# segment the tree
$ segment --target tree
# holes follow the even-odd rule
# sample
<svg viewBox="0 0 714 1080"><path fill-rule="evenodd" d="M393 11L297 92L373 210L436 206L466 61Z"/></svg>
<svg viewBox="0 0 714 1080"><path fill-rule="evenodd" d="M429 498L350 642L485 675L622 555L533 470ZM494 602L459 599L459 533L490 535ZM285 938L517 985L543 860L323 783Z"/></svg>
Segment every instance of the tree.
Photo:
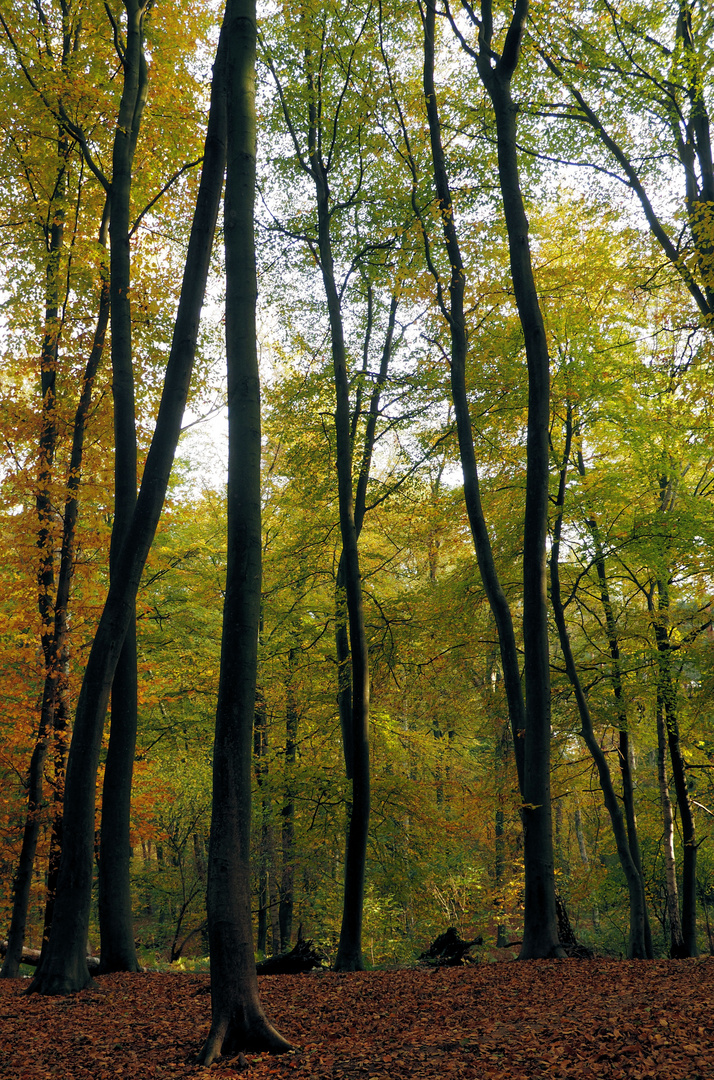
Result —
<svg viewBox="0 0 714 1080"><path fill-rule="evenodd" d="M556 506L557 514L553 529L553 538L550 559L551 599L566 669L576 697L581 723L581 733L595 763L606 807L609 813L619 857L627 882L630 904L630 926L628 957L635 959L652 958L652 945L649 931L644 886L638 848L633 852L633 830L629 820L626 826L614 787L606 756L596 737L587 698L575 664L565 618L565 611L562 599L559 570L559 557L568 466L572 448L573 432L573 412L569 403L567 411L565 439ZM609 639L612 643L614 623L611 618L608 622ZM597 565L599 577L601 573L602 551Z"/></svg>
<svg viewBox="0 0 714 1080"><path fill-rule="evenodd" d="M108 190L110 206L110 278L112 389L114 409L114 448L115 500L109 568L114 566L136 502L137 470L137 451L130 294L131 288L130 227L132 171L139 130L148 92L148 70L144 53L144 22L148 8L147 0L125 0L126 21L126 44L121 44L119 25L113 20L115 40L124 78L112 156L112 175ZM138 970L134 941L129 873L130 848L129 825L132 774L136 741L137 696L136 616L130 620L112 683L110 734L104 776L99 861L99 908L101 943L101 971Z"/></svg>
<svg viewBox="0 0 714 1080"><path fill-rule="evenodd" d="M380 397L386 381L392 352L400 287L382 253L397 249L395 212L384 220L384 183L377 176L375 155L369 154L369 140L375 136L369 113L377 99L372 56L365 47L374 32L372 5L357 8L335 4L303 10L295 39L276 49L277 59L266 45L266 61L277 88L284 124L293 147L296 170L312 189L298 226L293 219L279 223L283 232L302 241L319 269L327 311L334 392L335 466L342 547L335 581L335 628L339 705L347 779L351 784L348 812L343 918L335 966L337 970L362 970L362 924L370 801L369 732L370 679L362 576L358 543L367 507L367 493L380 413ZM362 370L354 373L347 313L354 313L362 330ZM384 341L377 372L369 371L380 307L386 308ZM300 83L282 55L287 48L295 66L300 63ZM378 294L383 290L390 293L380 306ZM358 278L358 285L350 288L350 277Z"/></svg>
<svg viewBox="0 0 714 1080"><path fill-rule="evenodd" d="M220 1055L231 1056L247 1049L285 1051L291 1046L269 1023L260 1006L254 955L250 893L251 756L255 707L261 592L260 394L255 323L257 289L253 214L255 191L256 135L255 88L256 20L254 0L228 0L222 33L226 52L224 81L227 118L227 168L224 219L226 259L226 336L229 424L227 559L220 674L213 762L213 795L208 871L207 905L211 966L212 1021L199 1061L208 1066Z"/></svg>
<svg viewBox="0 0 714 1080"><path fill-rule="evenodd" d="M516 132L516 108L511 95L511 82L516 68L528 9L527 2L516 2L499 55L495 48L492 4L483 2L478 19L469 5L463 5L478 35L476 48L470 46L451 17L451 23L463 47L475 61L494 110L498 155L498 173L505 217L515 298L524 338L529 377L526 495L523 541L524 706L512 637L510 613L503 611L501 590L493 570L490 545L481 509L470 424L462 383L467 341L463 312L464 270L458 245L442 145L433 76L435 4L427 0L423 14L425 47L424 86L439 209L451 268L449 322L452 335L452 386L456 386L455 402L465 480L472 490L467 500L480 564L498 627L515 744L523 733L522 780L524 843L526 879L525 926L521 958L561 955L556 923L550 794L550 683L545 570L545 540L547 527L549 454L548 439L550 394L548 345L531 263L527 219L520 187Z"/></svg>
<svg viewBox="0 0 714 1080"><path fill-rule="evenodd" d="M53 926L46 953L30 987L30 992L65 993L83 988L90 981L85 957L92 879L95 786L104 717L115 669L132 613L141 575L161 511L187 398L223 178L225 145L219 56L216 64L201 180L191 232L182 287L157 422L143 474L138 499L116 563L116 568L88 659L77 707L67 770L64 811L64 839Z"/></svg>
<svg viewBox="0 0 714 1080"><path fill-rule="evenodd" d="M66 360L60 354L70 300L70 260L67 256L65 230L69 196L77 197L77 215L85 197L81 174L74 171L74 145L60 119L71 78L84 42L68 8L62 10L57 29L58 49L53 53L54 28L41 7L36 11L38 31L46 47L34 64L19 34L28 31L21 21L20 31L13 31L0 13L4 34L25 81L29 110L40 111L39 125L50 121L56 155L44 221L39 222L46 248L44 319L40 361L41 412L36 506L38 519L38 601L45 675L37 737L28 775L28 810L14 887L13 913L2 976L16 976L24 937L29 893L40 823L44 770L49 748L53 747L53 809L44 938L50 926L61 842L61 813L69 715L69 603L77 535L78 499L83 460L85 428L90 410L95 378L101 361L109 311L108 279L100 258L100 293L97 320L74 415L60 535L55 524L56 470L60 452ZM39 214L43 181L40 168L17 131L15 145L22 173ZM107 243L107 208L105 204L98 239L101 252ZM77 220L72 225L72 245L77 241ZM56 93L47 87L48 78L56 82ZM56 549L61 552L57 566Z"/></svg>
<svg viewBox="0 0 714 1080"><path fill-rule="evenodd" d="M559 103L553 111L569 122L583 162L614 175L636 196L651 232L672 271L687 290L705 325L710 325L713 311L711 217L714 194L714 171L708 97L710 92L703 47L708 33L707 14L690 0L631 12L604 1L593 6L593 16L587 28L564 11L548 9L547 21L535 20L535 42L550 71L567 90L572 104ZM672 185L671 163L678 165L683 223L664 209L658 197L661 185ZM586 131L590 134L583 147L579 143Z"/></svg>

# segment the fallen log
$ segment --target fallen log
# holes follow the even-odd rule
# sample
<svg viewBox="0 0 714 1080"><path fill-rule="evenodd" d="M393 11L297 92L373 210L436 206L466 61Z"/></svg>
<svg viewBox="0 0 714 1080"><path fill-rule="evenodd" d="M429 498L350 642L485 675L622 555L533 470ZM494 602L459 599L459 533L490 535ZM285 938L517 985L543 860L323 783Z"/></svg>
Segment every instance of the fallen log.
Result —
<svg viewBox="0 0 714 1080"><path fill-rule="evenodd" d="M21 959L21 963L32 966L37 966L39 962L41 953L40 949L32 949L27 947L23 947ZM86 959L88 967L90 971L97 971L100 963L100 958L93 956L87 956ZM7 951L8 941L0 941L0 956L4 956Z"/></svg>
<svg viewBox="0 0 714 1080"><path fill-rule="evenodd" d="M312 941L299 938L293 949L286 953L268 958L256 964L257 975L278 974L297 974L324 967L325 957L313 945Z"/></svg>
<svg viewBox="0 0 714 1080"><path fill-rule="evenodd" d="M478 937L471 941L463 941L454 927L449 927L446 932L438 936L427 951L423 952L419 958L419 962L435 967L454 966L475 962L475 958L469 955L469 951L473 945L483 945L483 937Z"/></svg>

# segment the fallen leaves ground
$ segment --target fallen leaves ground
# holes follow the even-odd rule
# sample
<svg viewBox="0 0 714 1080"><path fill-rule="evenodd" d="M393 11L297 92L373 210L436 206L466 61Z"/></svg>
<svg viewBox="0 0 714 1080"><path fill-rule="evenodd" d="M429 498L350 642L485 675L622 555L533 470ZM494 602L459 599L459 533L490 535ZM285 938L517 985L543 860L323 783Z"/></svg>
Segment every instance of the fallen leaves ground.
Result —
<svg viewBox="0 0 714 1080"><path fill-rule="evenodd" d="M387 971L344 975L325 973L260 978L261 997L266 1013L298 1049L286 1056L247 1055L247 1067L241 1073L236 1062L220 1062L208 1071L193 1064L193 1058L207 1032L210 1006L207 976L182 974L113 975L97 979L96 988L67 998L22 997L23 981L0 980L0 1079L5 1080L185 1080L226 1080L241 1075L244 1080L379 1080L389 1077L393 1080L512 1080L524 1078L655 1078L659 1080L714 1080L714 957L695 961L543 961L486 964L460 969Z"/></svg>

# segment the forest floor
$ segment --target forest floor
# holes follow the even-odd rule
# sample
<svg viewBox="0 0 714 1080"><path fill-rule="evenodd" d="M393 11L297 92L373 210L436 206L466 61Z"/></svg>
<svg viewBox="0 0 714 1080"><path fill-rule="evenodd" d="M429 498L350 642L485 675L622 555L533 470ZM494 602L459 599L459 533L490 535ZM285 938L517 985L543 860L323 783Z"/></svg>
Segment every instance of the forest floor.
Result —
<svg viewBox="0 0 714 1080"><path fill-rule="evenodd" d="M295 1044L295 1052L277 1057L255 1054L204 1069L193 1063L208 1030L210 1007L208 975L151 973L99 977L94 988L63 999L22 995L27 981L0 980L0 1080L185 1080L228 1080L241 1074L244 1080L381 1080L388 1077L394 1080L520 1080L524 1078L655 1078L659 1080L714 1080L714 957L700 960L635 962L609 960L514 962L435 970L394 970L342 975L331 973L260 977L262 1007L280 1031Z"/></svg>

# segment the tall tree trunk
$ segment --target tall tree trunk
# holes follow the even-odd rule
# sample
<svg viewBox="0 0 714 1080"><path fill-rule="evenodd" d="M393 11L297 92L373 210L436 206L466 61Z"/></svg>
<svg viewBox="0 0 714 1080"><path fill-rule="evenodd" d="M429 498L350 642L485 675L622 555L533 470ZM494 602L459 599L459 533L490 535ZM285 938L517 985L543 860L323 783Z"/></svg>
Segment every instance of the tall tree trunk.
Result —
<svg viewBox="0 0 714 1080"><path fill-rule="evenodd" d="M595 550L595 563L611 661L611 682L615 704L615 716L619 733L619 751L618 756L622 785L622 796L631 855L640 876L644 896L644 879L637 826L633 783L632 778L628 714L624 693L617 626L610 594L604 550L597 520L591 514L586 522ZM648 957L653 955L649 915L645 904L645 938ZM580 476L585 478L586 472L582 451L578 448L577 465Z"/></svg>
<svg viewBox="0 0 714 1080"><path fill-rule="evenodd" d="M496 947L504 947L508 941L507 928L503 921L504 905L501 893L505 883L506 848L505 836L506 776L510 745L510 724L504 722L497 712L496 725L494 763L496 798L495 823L495 846L494 875L496 891L498 898L497 915L498 919Z"/></svg>
<svg viewBox="0 0 714 1080"><path fill-rule="evenodd" d="M256 687L256 699L253 732L253 757L254 771L259 801L260 827L260 839L258 857L258 900L257 923L257 951L267 956L267 933L269 906L269 897L268 820L271 804L269 798L263 789L267 771L267 719L264 698L260 689Z"/></svg>
<svg viewBox="0 0 714 1080"><path fill-rule="evenodd" d="M6 955L0 976L17 977L24 939L43 795L43 775L51 732L54 740L56 765L62 749L63 706L66 702L67 659L66 655L67 613L74 555L77 512L77 493L80 481L85 423L89 409L94 378L102 355L108 312L106 279L103 275L98 318L92 349L86 365L80 398L75 415L63 521L60 559L55 592L54 551L55 543L51 523L51 499L49 491L57 437L56 398L56 381L60 325L59 295L60 285L60 259L64 234L64 197L68 147L68 139L60 132L58 139L58 169L48 242L49 255L47 264L45 327L41 356L42 421L40 440L40 462L37 503L39 528L38 545L40 549L39 588L39 607L43 628L42 641L45 663L45 679L37 739L31 761L28 779L28 808L19 863L13 887L13 907ZM61 765L55 771L54 805L44 939L49 928L47 918L52 909L55 869L61 837L61 809L63 769ZM63 49L63 66L68 59L71 46L66 34ZM106 242L105 217L98 240L103 247Z"/></svg>
<svg viewBox="0 0 714 1080"><path fill-rule="evenodd" d="M344 568L344 582L348 620L352 691L350 724L351 732L352 786L345 868L345 883L342 923L335 965L336 970L362 970L363 964L361 944L366 855L370 805L369 747L368 738L369 708L369 674L368 661L352 482L352 447L350 432L349 386L339 297L334 277L330 232L329 191L324 170L315 163L321 266L330 319L333 365L336 399L337 470L342 548L341 564Z"/></svg>
<svg viewBox="0 0 714 1080"><path fill-rule="evenodd" d="M352 511L352 460L361 403L359 398L349 423L349 398L341 311L333 271L330 231L329 194L326 171L316 152L310 156L315 172L321 243L321 262L330 318L337 404L336 419L339 446L343 448L342 458L338 450L338 479L343 547L339 563L336 586L336 641L338 668L338 697L347 779L352 781L352 796L347 806L348 830L345 863L345 884L342 925L335 966L336 970L361 970L363 966L361 936L370 793L368 732L369 678L357 545L366 512L366 498L375 441L381 391L386 381L391 354L398 300L392 295L387 329L378 373L370 398L362 448L362 455ZM367 366L369 343L372 331L372 288L368 285L368 321L364 344L364 371ZM350 557L345 542L346 529L355 548ZM353 579L348 589L348 572ZM355 641L360 644L355 655ZM347 474L349 451L349 480Z"/></svg>
<svg viewBox="0 0 714 1080"><path fill-rule="evenodd" d="M207 1067L221 1054L230 1055L248 1049L283 1051L290 1047L268 1022L260 1006L253 946L250 877L251 757L257 671L257 656L261 601L260 396L255 320L257 290L253 217L256 153L255 80L256 23L255 0L228 0L224 22L228 132L227 174L224 217L226 265L226 332L229 426L227 570L213 764L213 796L208 875L207 905L211 966L212 1022L199 1061Z"/></svg>
<svg viewBox="0 0 714 1080"><path fill-rule="evenodd" d="M224 113L222 95L217 93L218 77L214 78L203 168L159 412L134 513L117 561L114 575L87 662L76 712L67 770L64 807L64 842L53 925L45 956L29 989L41 993L68 993L85 987L90 981L84 953L89 922L94 854L95 790L103 727L114 672L132 614L140 579L161 512L178 439L191 376L223 178L225 159Z"/></svg>
<svg viewBox="0 0 714 1080"><path fill-rule="evenodd" d="M36 848L39 834L43 791L42 779L47 750L47 732L40 729L31 759L27 784L28 804L20 856L13 884L13 906L6 954L0 973L0 977L9 978L18 977L24 943Z"/></svg>
<svg viewBox="0 0 714 1080"><path fill-rule="evenodd" d="M137 462L130 289L131 285L130 220L133 160L147 94L148 76L143 47L144 22L147 0L123 0L127 14L126 43L123 53L124 82L113 149L110 227L110 255L111 339L115 450L115 510L110 553L110 573L115 575L117 559L136 504ZM114 675L111 697L111 723L103 786L98 895L101 948L100 972L139 970L134 941L130 881L130 804L137 724L137 658L135 613L128 626Z"/></svg>
<svg viewBox="0 0 714 1080"><path fill-rule="evenodd" d="M295 771L299 722L299 716L294 684L297 649L290 647L288 655L288 667L285 686L286 701L285 706L286 734L284 768L284 784L285 792L282 810L282 857L279 918L281 951L286 952L291 948L294 905L294 844L295 822Z"/></svg>
<svg viewBox="0 0 714 1080"><path fill-rule="evenodd" d="M451 272L448 308L444 300L435 270L439 302L452 334L452 392L459 372L458 396L454 396L466 498L482 578L497 625L523 802L525 885L525 919L522 958L564 956L558 937L555 897L550 792L550 681L547 615L545 541L547 526L549 447L549 354L531 265L528 227L519 180L516 135L517 110L510 93L528 9L527 0L517 0L500 57L494 50L492 4L482 0L480 20L469 6L466 10L478 30L478 49L469 47L453 19L452 24L462 44L477 62L479 74L492 103L497 128L498 170L508 237L512 281L525 343L529 384L523 586L525 701L524 706L510 612L499 585L481 507L467 404L461 386L467 346L463 308L464 270L459 249L441 139L434 80L434 46L435 0L425 0L423 11L425 52L424 85L437 193Z"/></svg>
<svg viewBox="0 0 714 1080"><path fill-rule="evenodd" d="M492 46L492 6L489 0L482 0L477 62L480 75L493 106L497 132L498 171L508 238L511 271L516 303L524 337L528 369L528 400L526 494L523 542L523 604L525 719L523 802L525 883L525 908L522 959L564 955L559 943L555 899L550 788L550 665L547 617L546 558L545 546L548 511L550 380L548 346L532 269L528 234L529 228L520 187L517 153L517 108L511 96L511 81L516 68L528 9L528 0L516 0L500 58L495 56Z"/></svg>
<svg viewBox="0 0 714 1080"><path fill-rule="evenodd" d="M426 0L423 11L424 47L423 83L432 157L434 180L450 274L447 303L435 269L439 307L449 327L451 342L451 392L456 420L460 458L464 481L464 498L481 578L496 625L519 784L523 794L525 707L518 654L511 611L499 579L481 499L480 487L466 387L466 363L468 352L468 339L464 305L466 275L459 244L441 134L441 126L434 76L435 54L435 0ZM408 150L415 191L417 178L416 165ZM427 261L433 267L425 231Z"/></svg>
<svg viewBox="0 0 714 1080"><path fill-rule="evenodd" d="M681 921L682 943L680 957L698 957L696 925L696 875L697 845L693 812L689 794L685 760L681 748L676 697L676 688L671 669L672 664L669 631L669 596L668 585L662 575L657 582L657 605L655 610L653 597L648 598L657 648L658 678L658 698L662 701L673 780L680 816L682 836L682 916Z"/></svg>
<svg viewBox="0 0 714 1080"><path fill-rule="evenodd" d="M659 679L656 706L656 719L658 743L657 758L657 772L663 823L662 847L665 871L666 905L670 942L669 954L672 958L685 956L679 905L679 893L677 881L674 842L674 819L667 775L667 759L668 745L663 694Z"/></svg>

